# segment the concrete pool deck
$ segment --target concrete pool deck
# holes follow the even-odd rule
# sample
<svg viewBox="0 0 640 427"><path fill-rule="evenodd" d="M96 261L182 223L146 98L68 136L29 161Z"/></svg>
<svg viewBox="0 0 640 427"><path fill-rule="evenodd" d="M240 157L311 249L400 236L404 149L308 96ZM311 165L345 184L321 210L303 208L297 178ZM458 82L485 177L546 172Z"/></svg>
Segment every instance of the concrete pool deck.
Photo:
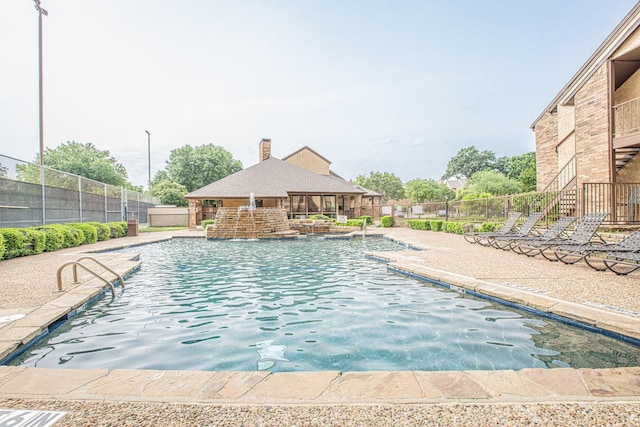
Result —
<svg viewBox="0 0 640 427"><path fill-rule="evenodd" d="M222 425L413 425L422 421L445 425L496 425L496 421L512 420L514 424L537 417L545 424L567 424L567 420L585 425L629 425L640 422L640 367L612 369L525 369L518 371L409 372L290 372L286 373L113 370L63 370L0 366L0 408L33 408L69 412L56 425L77 425L79 420L91 425L111 425L128 417L137 417L138 426L165 414L172 419L158 424L199 425L205 422ZM620 277L608 272L596 272L583 263L569 266L467 243L460 235L395 228L368 230L423 249L375 255L389 261L391 267L567 317L640 339L640 273ZM63 274L65 293L56 292L56 271L59 266L85 253L179 237L204 238L202 231L150 233L44 254L0 262L0 322L0 360L44 331L51 323L83 305L86 301L102 291L104 284L95 280L76 285L71 284L71 267ZM122 274L137 268L134 246L125 254L92 254Z"/></svg>

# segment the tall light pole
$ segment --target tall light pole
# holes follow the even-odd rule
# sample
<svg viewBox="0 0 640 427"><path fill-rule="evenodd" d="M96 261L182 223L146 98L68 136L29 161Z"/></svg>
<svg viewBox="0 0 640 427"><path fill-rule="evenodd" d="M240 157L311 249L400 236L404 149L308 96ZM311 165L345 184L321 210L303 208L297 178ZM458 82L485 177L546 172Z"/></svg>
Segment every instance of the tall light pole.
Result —
<svg viewBox="0 0 640 427"><path fill-rule="evenodd" d="M39 144L40 166L40 176L42 200L42 221L43 225L46 224L45 209L45 193L44 188L45 184L44 179L44 144L43 121L43 66L42 43L42 16L48 16L48 11L41 7L41 0L34 0L35 8L38 12L38 26L39 48L39 127Z"/></svg>
<svg viewBox="0 0 640 427"><path fill-rule="evenodd" d="M150 157L150 132L147 130L145 130L146 133L148 137L148 188L150 192L151 186L151 176Z"/></svg>

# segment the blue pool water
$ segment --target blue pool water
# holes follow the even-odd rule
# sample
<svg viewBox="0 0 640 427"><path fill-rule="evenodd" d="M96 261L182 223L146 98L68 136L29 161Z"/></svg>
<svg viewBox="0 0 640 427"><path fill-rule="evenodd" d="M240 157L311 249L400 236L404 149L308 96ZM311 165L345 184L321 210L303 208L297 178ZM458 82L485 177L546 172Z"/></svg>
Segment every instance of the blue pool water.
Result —
<svg viewBox="0 0 640 427"><path fill-rule="evenodd" d="M312 238L295 241L232 242L180 239L135 248L143 262L142 268L127 280L127 289L113 301L107 296L75 317L13 364L54 368L94 368L307 371L330 370L353 371L378 370L487 370L544 367L601 367L640 366L640 349L629 344L459 293L387 271L386 265L364 257L364 251L405 249L385 239L328 240Z"/></svg>

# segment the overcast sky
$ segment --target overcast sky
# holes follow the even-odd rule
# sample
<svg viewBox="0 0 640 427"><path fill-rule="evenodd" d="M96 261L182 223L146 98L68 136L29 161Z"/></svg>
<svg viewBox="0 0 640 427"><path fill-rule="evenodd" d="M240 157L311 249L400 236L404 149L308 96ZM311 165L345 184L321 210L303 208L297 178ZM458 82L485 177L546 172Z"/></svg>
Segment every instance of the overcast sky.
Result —
<svg viewBox="0 0 640 427"><path fill-rule="evenodd" d="M332 170L348 180L373 171L394 173L404 181L416 178L440 178L449 159L460 149L472 145L500 156L512 156L534 150L534 135L529 126L635 4L635 0L430 0L413 1L315 0L232 1L196 0L41 0L50 15L43 18L44 48L44 127L46 148L54 148L67 141L90 142L109 152L126 167L132 184L147 186L147 129L151 132L151 175L163 168L171 150L187 144L194 146L211 143L224 147L247 168L257 162L260 138L272 138L272 155L281 158L306 145L332 161ZM3 0L0 9L0 154L33 161L38 150L38 16L32 0Z"/></svg>

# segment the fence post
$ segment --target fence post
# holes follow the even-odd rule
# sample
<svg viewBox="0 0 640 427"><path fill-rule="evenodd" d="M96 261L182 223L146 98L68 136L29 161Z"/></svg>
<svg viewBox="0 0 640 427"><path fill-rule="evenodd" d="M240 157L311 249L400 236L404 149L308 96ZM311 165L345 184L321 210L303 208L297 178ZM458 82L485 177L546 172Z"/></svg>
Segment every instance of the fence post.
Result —
<svg viewBox="0 0 640 427"><path fill-rule="evenodd" d="M83 221L83 209L82 190L82 179L79 175L78 178L78 183L79 203L79 222L82 223Z"/></svg>
<svg viewBox="0 0 640 427"><path fill-rule="evenodd" d="M105 184L103 184L104 192L104 205L105 219L105 223L108 223L108 202L107 189L107 185Z"/></svg>
<svg viewBox="0 0 640 427"><path fill-rule="evenodd" d="M41 193L41 197L42 217L42 225L46 225L46 211L45 182L45 178L44 167L42 163L41 164L39 168L40 170ZM41 162L43 161L41 158Z"/></svg>

